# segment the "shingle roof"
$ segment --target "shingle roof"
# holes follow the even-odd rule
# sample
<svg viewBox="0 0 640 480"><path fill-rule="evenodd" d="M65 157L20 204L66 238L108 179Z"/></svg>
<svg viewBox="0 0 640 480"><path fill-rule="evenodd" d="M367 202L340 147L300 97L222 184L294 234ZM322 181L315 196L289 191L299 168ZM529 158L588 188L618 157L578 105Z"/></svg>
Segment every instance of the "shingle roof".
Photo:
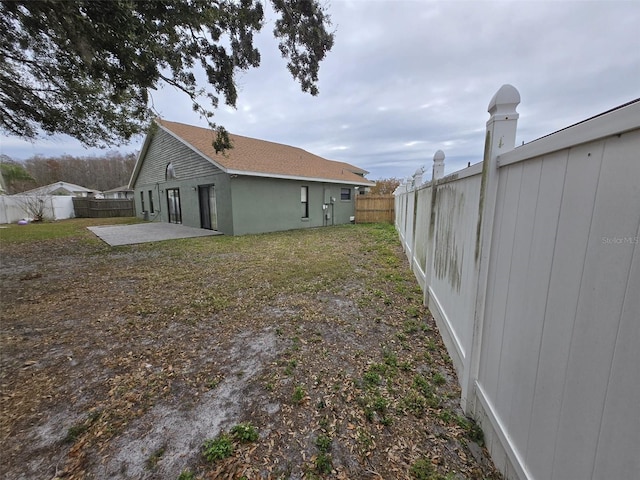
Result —
<svg viewBox="0 0 640 480"><path fill-rule="evenodd" d="M227 173L283 178L302 178L319 181L326 181L356 185L375 185L363 177L368 171L344 162L328 160L296 147L232 134L229 135L233 148L217 154L212 144L216 133L210 129L157 119L158 125Z"/></svg>
<svg viewBox="0 0 640 480"><path fill-rule="evenodd" d="M108 193L127 192L132 192L133 190L129 188L128 184L123 186L117 187L112 189L103 191L103 193Z"/></svg>
<svg viewBox="0 0 640 480"><path fill-rule="evenodd" d="M51 184L39 187L19 193L19 195L48 195L60 189L65 190L69 192L76 193L84 193L91 194L100 193L99 191L90 189L74 184L62 181L60 181Z"/></svg>

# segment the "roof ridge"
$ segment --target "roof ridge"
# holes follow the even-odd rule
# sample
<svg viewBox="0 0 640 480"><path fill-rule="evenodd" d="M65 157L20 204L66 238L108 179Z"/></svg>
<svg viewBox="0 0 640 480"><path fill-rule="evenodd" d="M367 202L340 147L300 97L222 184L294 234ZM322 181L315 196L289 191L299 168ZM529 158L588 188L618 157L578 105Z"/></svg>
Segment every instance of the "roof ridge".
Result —
<svg viewBox="0 0 640 480"><path fill-rule="evenodd" d="M306 150L304 148L280 142L253 137L251 137L231 132L228 132L231 137L237 137L245 139L252 141L256 141L286 147L292 149L296 149L319 158L323 160L328 161L342 163L349 163L338 160L334 160L325 158L313 153ZM159 120L163 122L181 125L185 127L198 129L209 132L216 132L213 129L196 125L187 124L187 123L171 121L160 118Z"/></svg>
<svg viewBox="0 0 640 480"><path fill-rule="evenodd" d="M231 133L229 135L233 148L220 152L216 152L210 135L216 132L212 129L158 118L156 122L161 128L181 142L227 173L255 176L265 176L277 178L295 178L314 181L331 182L356 185L372 185L375 183L363 177L367 171L346 162L327 159L297 146Z"/></svg>

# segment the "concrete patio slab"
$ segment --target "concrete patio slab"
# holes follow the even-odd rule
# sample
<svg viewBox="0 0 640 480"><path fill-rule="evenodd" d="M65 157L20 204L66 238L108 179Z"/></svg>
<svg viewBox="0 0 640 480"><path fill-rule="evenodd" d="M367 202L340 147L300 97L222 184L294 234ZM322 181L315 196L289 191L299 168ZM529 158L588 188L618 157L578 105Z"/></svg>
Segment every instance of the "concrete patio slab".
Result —
<svg viewBox="0 0 640 480"><path fill-rule="evenodd" d="M176 224L156 222L146 223L128 225L98 226L86 227L105 242L111 246L117 246L169 240L176 239L209 236L222 235L222 233L215 231L190 227L182 225Z"/></svg>

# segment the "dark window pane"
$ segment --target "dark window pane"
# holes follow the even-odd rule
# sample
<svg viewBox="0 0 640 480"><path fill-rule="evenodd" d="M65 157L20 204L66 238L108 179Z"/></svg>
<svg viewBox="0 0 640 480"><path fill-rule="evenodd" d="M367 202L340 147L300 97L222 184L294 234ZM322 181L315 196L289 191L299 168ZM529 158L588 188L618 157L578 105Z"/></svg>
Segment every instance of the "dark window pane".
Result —
<svg viewBox="0 0 640 480"><path fill-rule="evenodd" d="M308 187L306 186L302 186L301 189L301 210L302 218L308 218L309 209L308 208Z"/></svg>

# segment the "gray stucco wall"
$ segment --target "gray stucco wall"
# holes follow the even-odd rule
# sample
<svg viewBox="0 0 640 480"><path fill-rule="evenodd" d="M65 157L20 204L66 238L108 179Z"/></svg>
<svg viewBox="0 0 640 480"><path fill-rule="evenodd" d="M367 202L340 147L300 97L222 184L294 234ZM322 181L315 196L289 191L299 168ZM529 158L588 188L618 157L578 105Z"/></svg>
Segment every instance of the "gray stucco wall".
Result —
<svg viewBox="0 0 640 480"><path fill-rule="evenodd" d="M323 184L325 191L325 201L327 200L326 196L330 196L329 200L333 205L332 215L334 220L332 224L331 220L326 220L328 225L336 224L345 224L350 222L352 217L355 215L355 196L356 194L354 186L350 185L336 184ZM341 189L343 189L347 187L350 191L350 200L341 200ZM331 199L335 199L332 202Z"/></svg>
<svg viewBox="0 0 640 480"><path fill-rule="evenodd" d="M229 176L204 158L161 129L157 129L149 144L134 185L136 212L142 218L143 213L142 191L144 198L144 210L149 211L149 220L169 222L167 195L167 189L179 188L182 218L182 225L201 228L198 185L215 185L218 226L217 230L227 235L238 235L334 225L348 223L355 212L355 191L353 185L349 185L237 175ZM301 186L308 186L309 218L302 218ZM173 164L176 179L165 180L166 169L169 163ZM342 188L350 188L350 200L341 200ZM153 212L150 212L149 191L153 201Z"/></svg>
<svg viewBox="0 0 640 480"><path fill-rule="evenodd" d="M165 222L169 222L166 189L179 188L182 218L182 224L191 227L200 228L201 226L198 190L198 185L214 185L215 189L218 224L217 230L228 235L233 235L232 209L231 207L228 175L221 173L216 175L212 175L195 179L175 180L164 182L156 187L161 201L161 212L151 216L150 220L155 220ZM138 192L136 202L140 201Z"/></svg>
<svg viewBox="0 0 640 480"><path fill-rule="evenodd" d="M233 235L233 228L231 198L229 187L229 176L216 167L207 160L159 128L150 142L134 185L136 214L142 218L143 207L140 192L144 192L144 210L149 211L149 220L169 222L166 189L178 188L180 193L182 220L183 225L201 228L198 192L198 185L215 185L218 220L218 230L229 235ZM165 180L167 164L173 164L176 179ZM149 190L152 194L154 211L150 212Z"/></svg>
<svg viewBox="0 0 640 480"><path fill-rule="evenodd" d="M239 176L231 179L232 193L234 234L238 235L314 227L329 225L349 223L355 211L354 186L258 177ZM309 210L309 218L302 218L301 186L308 186ZM349 188L351 192L351 200L340 200L341 188ZM331 197L336 198L331 206ZM327 201L327 210L322 208ZM328 213L331 218L325 218Z"/></svg>

